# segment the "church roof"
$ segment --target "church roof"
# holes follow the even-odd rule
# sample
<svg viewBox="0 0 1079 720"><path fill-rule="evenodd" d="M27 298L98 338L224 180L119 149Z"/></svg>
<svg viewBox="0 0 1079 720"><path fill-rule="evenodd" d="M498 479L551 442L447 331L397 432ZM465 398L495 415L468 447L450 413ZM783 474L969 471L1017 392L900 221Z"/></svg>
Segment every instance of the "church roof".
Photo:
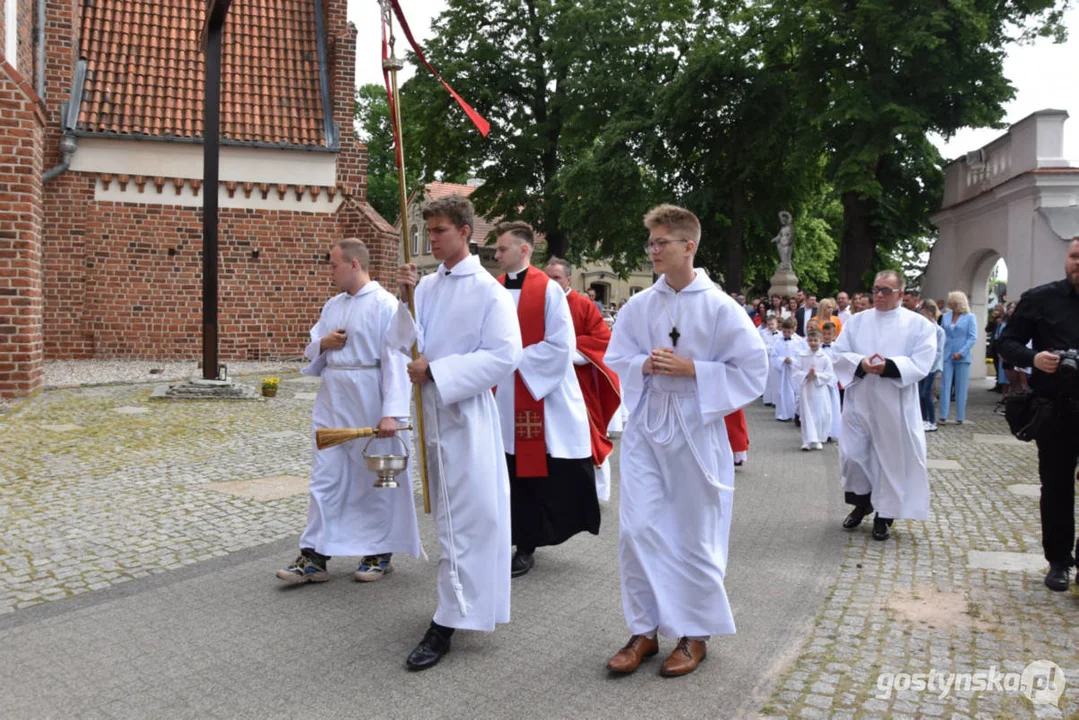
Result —
<svg viewBox="0 0 1079 720"><path fill-rule="evenodd" d="M205 0L93 0L82 4L79 60L85 61L85 77L74 130L81 135L129 136L192 141L202 138L204 59L200 44L206 4ZM323 42L319 44L317 15L321 4L302 0L234 0L225 23L222 57L220 134L224 143L273 145L311 148L336 146L332 124L326 122L330 106L323 94L327 69Z"/></svg>

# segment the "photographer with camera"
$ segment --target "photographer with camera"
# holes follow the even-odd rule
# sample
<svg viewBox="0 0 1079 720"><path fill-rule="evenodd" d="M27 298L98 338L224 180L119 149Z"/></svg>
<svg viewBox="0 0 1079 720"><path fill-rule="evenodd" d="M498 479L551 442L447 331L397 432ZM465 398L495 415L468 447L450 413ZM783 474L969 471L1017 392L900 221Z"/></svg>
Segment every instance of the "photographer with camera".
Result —
<svg viewBox="0 0 1079 720"><path fill-rule="evenodd" d="M1079 551L1075 535L1074 504L1076 469L1079 453L1076 431L1079 426L1079 239L1077 235L1068 246L1065 268L1066 279L1030 289L1022 297L998 342L999 354L1016 368L1032 366L1030 406L1035 418L1026 423L1037 444L1041 487L1040 506L1044 554L1051 567L1044 582L1052 591L1068 590L1070 570Z"/></svg>

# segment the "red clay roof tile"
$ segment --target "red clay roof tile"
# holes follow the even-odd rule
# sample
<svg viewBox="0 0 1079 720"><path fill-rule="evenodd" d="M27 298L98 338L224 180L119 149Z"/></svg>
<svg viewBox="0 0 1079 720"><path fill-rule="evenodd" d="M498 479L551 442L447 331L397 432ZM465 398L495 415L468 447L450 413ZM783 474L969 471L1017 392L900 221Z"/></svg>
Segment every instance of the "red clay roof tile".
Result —
<svg viewBox="0 0 1079 720"><path fill-rule="evenodd" d="M204 57L198 44L206 3L202 0L96 0L82 6L80 57L87 61L87 74L77 122L79 131L191 138L202 137ZM306 0L234 0L224 30L221 100L221 137L240 142L254 141L305 146L325 146L314 6Z"/></svg>

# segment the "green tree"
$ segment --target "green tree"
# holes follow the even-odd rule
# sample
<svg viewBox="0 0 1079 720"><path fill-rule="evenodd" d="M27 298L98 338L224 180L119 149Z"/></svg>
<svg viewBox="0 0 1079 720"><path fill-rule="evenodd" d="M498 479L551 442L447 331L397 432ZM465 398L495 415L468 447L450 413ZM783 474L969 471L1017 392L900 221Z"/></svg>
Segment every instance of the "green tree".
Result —
<svg viewBox="0 0 1079 720"><path fill-rule="evenodd" d="M685 52L694 3L689 0L452 0L436 21L440 29L427 48L429 57L451 84L491 122L492 132L487 139L480 138L439 84L422 70L405 85L406 109L417 118L422 174L473 172L488 182L471 196L479 211L491 217L524 218L545 234L551 255L588 256L599 239L619 238L621 252L611 254L631 258L630 245L643 239L638 214L635 225L626 219L648 202L648 172L640 167L641 148L634 147L636 132L651 115L654 94L674 77ZM582 183L602 178L623 181L603 194L602 207L594 195L603 188L587 187L589 197L577 197Z"/></svg>
<svg viewBox="0 0 1079 720"><path fill-rule="evenodd" d="M941 158L925 136L930 131L949 137L962 127L998 126L1004 114L1004 104L1016 94L1002 70L1007 46L1035 35L1062 37L1061 15L1067 0L870 0L779 0L768 7L777 40L794 50L793 69L802 89L800 104L812 113L812 130L820 135L829 158L827 174L842 202L844 216L839 283L850 290L865 287L871 273L899 242L928 234L928 214L940 198Z"/></svg>
<svg viewBox="0 0 1079 720"><path fill-rule="evenodd" d="M399 187L393 142L393 133L387 93L384 86L376 84L367 84L357 87L355 101L355 117L359 127L359 139L366 144L369 153L367 173L367 200L387 221L394 222L400 215ZM409 189L415 186L417 175L406 163L406 173ZM410 138L406 135L406 150Z"/></svg>
<svg viewBox="0 0 1079 720"><path fill-rule="evenodd" d="M755 4L742 7L732 3L708 10L702 2L702 14L683 69L664 91L656 105L654 122L665 140L653 146L658 152L650 159L660 173L666 196L678 198L700 215L705 238L697 262L723 277L725 287L737 291L747 287L766 291L776 266L775 248L770 241L778 227L779 210L795 211L797 224L816 228L829 227L821 218L798 215L820 206L807 201L818 196L822 179L819 143L805 127L805 112L798 102L798 89L787 65L789 48L775 43L766 17ZM829 264L834 243L815 245L814 261Z"/></svg>

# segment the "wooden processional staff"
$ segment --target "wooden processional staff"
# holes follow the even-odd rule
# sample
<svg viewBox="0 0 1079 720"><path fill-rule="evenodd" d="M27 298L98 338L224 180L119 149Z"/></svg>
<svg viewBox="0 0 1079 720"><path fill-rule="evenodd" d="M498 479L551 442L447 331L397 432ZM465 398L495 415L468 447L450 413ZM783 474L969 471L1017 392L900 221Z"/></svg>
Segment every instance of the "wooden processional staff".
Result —
<svg viewBox="0 0 1079 720"><path fill-rule="evenodd" d="M397 72L404 68L404 63L394 53L395 39L393 23L395 17L416 56L457 102L485 138L489 132L490 125L455 92L427 60L411 32L400 6L399 0L379 0L382 29L382 68L388 96L395 146L395 155L398 177L400 208L400 233L404 262L411 263L407 207L408 199L404 155L400 97ZM428 479L423 404L421 386L415 385L415 398L423 499L425 513L430 514L431 510ZM404 298L414 319L416 314L413 292L409 288ZM415 344L412 349L413 360L419 354Z"/></svg>

